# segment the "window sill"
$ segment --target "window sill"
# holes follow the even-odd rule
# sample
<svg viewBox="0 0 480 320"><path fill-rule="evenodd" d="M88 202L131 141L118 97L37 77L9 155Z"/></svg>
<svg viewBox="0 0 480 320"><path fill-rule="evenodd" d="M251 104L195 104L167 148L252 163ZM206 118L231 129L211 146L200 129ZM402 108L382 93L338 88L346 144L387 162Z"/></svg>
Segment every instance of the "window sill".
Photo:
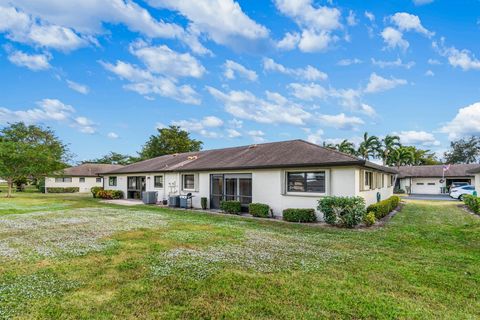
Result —
<svg viewBox="0 0 480 320"><path fill-rule="evenodd" d="M287 192L282 195L284 196L288 196L305 197L324 197L329 195L326 193L319 193L301 192Z"/></svg>

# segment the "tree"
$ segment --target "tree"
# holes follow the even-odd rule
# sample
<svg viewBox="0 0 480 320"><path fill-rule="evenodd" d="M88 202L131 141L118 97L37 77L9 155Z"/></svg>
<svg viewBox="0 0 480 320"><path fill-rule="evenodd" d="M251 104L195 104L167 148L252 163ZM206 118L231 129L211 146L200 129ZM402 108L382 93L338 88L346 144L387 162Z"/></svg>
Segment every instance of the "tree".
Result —
<svg viewBox="0 0 480 320"><path fill-rule="evenodd" d="M341 152L355 156L357 155L357 152L355 148L354 144L346 139L345 138L342 142L336 145L336 149Z"/></svg>
<svg viewBox="0 0 480 320"><path fill-rule="evenodd" d="M337 146L336 145L332 143L328 143L324 141L322 145L322 147L334 150L337 150Z"/></svg>
<svg viewBox="0 0 480 320"><path fill-rule="evenodd" d="M393 151L389 158L389 165L393 165L397 167L408 165L412 164L414 160L414 156L413 152L412 147L408 147L402 146Z"/></svg>
<svg viewBox="0 0 480 320"><path fill-rule="evenodd" d="M444 153L445 162L450 164L475 163L479 161L480 155L480 137L472 136L470 137L457 140L450 143L450 150Z"/></svg>
<svg viewBox="0 0 480 320"><path fill-rule="evenodd" d="M388 159L394 150L401 147L400 138L399 136L392 135L388 135L382 140L383 148L381 154L382 159L383 161L383 165L385 165L388 163Z"/></svg>
<svg viewBox="0 0 480 320"><path fill-rule="evenodd" d="M114 152L111 152L107 154L100 158L84 161L81 163L88 163L109 164L113 164L128 165L137 161L138 161L138 158L133 157L129 155L122 154Z"/></svg>
<svg viewBox="0 0 480 320"><path fill-rule="evenodd" d="M158 129L158 135L152 135L143 147L139 155L142 160L148 159L164 155L178 153L200 151L202 148L203 142L190 138L190 134L186 131L182 130L177 126L171 126L167 128Z"/></svg>
<svg viewBox="0 0 480 320"><path fill-rule="evenodd" d="M359 147L358 153L363 159L368 160L372 157L376 157L381 151L381 144L379 139L375 136L368 136L368 132L365 132L363 138L364 138L362 142Z"/></svg>
<svg viewBox="0 0 480 320"><path fill-rule="evenodd" d="M18 123L11 124L0 130L0 177L6 180L8 184L8 192L7 197L11 197L14 180L23 177L36 177L48 174L61 169L65 168L65 163L68 159L68 150L65 144L61 142L50 128L44 128L33 125L26 126L22 121Z"/></svg>

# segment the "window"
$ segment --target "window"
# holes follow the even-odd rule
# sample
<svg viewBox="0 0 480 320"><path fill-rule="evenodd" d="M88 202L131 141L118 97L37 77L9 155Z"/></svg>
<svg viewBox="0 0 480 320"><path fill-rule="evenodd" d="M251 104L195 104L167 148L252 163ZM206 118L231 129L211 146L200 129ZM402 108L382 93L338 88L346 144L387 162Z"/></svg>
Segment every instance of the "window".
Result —
<svg viewBox="0 0 480 320"><path fill-rule="evenodd" d="M163 188L163 176L154 176L154 187L157 188Z"/></svg>
<svg viewBox="0 0 480 320"><path fill-rule="evenodd" d="M102 182L102 178L96 178L96 183L101 183Z"/></svg>
<svg viewBox="0 0 480 320"><path fill-rule="evenodd" d="M416 185L424 185L424 183L416 183Z"/></svg>
<svg viewBox="0 0 480 320"><path fill-rule="evenodd" d="M116 176L113 176L109 177L109 186L117 186L117 178Z"/></svg>
<svg viewBox="0 0 480 320"><path fill-rule="evenodd" d="M321 193L326 193L326 185L325 181L326 171L320 171L318 172L291 172L287 173L287 192L298 192Z"/></svg>
<svg viewBox="0 0 480 320"><path fill-rule="evenodd" d="M59 178L55 178L55 182L58 183L70 183L72 182L72 178L70 177L63 177Z"/></svg>
<svg viewBox="0 0 480 320"><path fill-rule="evenodd" d="M389 176L388 181L388 187L392 187L394 184L395 180L395 176L393 175L389 175L388 178Z"/></svg>
<svg viewBox="0 0 480 320"><path fill-rule="evenodd" d="M433 186L435 186L435 183L428 183L428 185Z"/></svg>
<svg viewBox="0 0 480 320"><path fill-rule="evenodd" d="M373 188L373 172L367 171L365 171L364 174L364 190L372 190Z"/></svg>
<svg viewBox="0 0 480 320"><path fill-rule="evenodd" d="M85 183L85 177L80 177L79 180L80 183Z"/></svg>
<svg viewBox="0 0 480 320"><path fill-rule="evenodd" d="M183 175L183 189L186 190L194 190L195 188L195 178L194 174L187 174Z"/></svg>

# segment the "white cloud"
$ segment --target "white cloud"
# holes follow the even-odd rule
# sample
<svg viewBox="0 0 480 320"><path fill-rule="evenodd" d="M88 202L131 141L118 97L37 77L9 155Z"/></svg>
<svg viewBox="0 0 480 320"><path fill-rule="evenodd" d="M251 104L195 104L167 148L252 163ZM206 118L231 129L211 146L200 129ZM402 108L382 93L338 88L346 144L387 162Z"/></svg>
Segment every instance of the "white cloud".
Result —
<svg viewBox="0 0 480 320"><path fill-rule="evenodd" d="M480 60L476 58L474 54L468 50L464 49L463 50L459 50L454 47L444 47L444 40L442 37L440 44L437 44L435 41L433 44L434 49L436 49L440 54L448 59L450 65L454 67L458 67L465 71L472 70L480 70Z"/></svg>
<svg viewBox="0 0 480 320"><path fill-rule="evenodd" d="M324 132L322 129L318 129L318 130L312 133L309 133L307 137L307 141L308 141L315 144L320 145L323 139L323 136Z"/></svg>
<svg viewBox="0 0 480 320"><path fill-rule="evenodd" d="M226 60L226 61L223 66L225 70L224 71L224 75L227 79L232 80L236 78L235 74L237 74L251 81L256 81L258 77L256 72L247 68L240 64L231 60Z"/></svg>
<svg viewBox="0 0 480 320"><path fill-rule="evenodd" d="M228 121L229 125L233 128L238 129L242 128L243 124L243 121L237 119L233 119Z"/></svg>
<svg viewBox="0 0 480 320"><path fill-rule="evenodd" d="M130 64L122 61L118 61L114 64L101 61L102 66L107 70L113 73L122 79L129 81L130 83L124 86L125 89L133 91L143 95L155 94L189 104L200 104L201 102L196 91L190 85L178 85L176 80L159 76Z"/></svg>
<svg viewBox="0 0 480 320"><path fill-rule="evenodd" d="M367 19L371 22L373 23L375 20L375 16L372 12L366 11L365 10L364 14Z"/></svg>
<svg viewBox="0 0 480 320"><path fill-rule="evenodd" d="M65 104L59 100L55 99L44 99L37 102L37 107L35 108L24 110L14 110L6 108L0 108L0 123L4 124L16 122L23 122L30 124L48 122L57 122L63 124L68 124L76 128L80 131L86 133L94 133L96 130L93 122L87 118L82 116L75 117L75 109L70 105Z"/></svg>
<svg viewBox="0 0 480 320"><path fill-rule="evenodd" d="M250 130L252 131L248 131L247 134L248 135L252 138L255 143L261 143L266 141L265 137L264 139L265 134L263 131L259 130Z"/></svg>
<svg viewBox="0 0 480 320"><path fill-rule="evenodd" d="M218 138L222 136L218 132L211 130L223 126L224 122L219 118L215 116L207 116L202 119L196 119L173 121L170 123L173 125L178 126L185 130L189 132L194 132L199 134L202 136L209 138Z"/></svg>
<svg viewBox="0 0 480 320"><path fill-rule="evenodd" d="M454 119L441 128L441 132L447 133L450 139L456 139L464 136L471 135L480 135L480 101L469 106L459 109Z"/></svg>
<svg viewBox="0 0 480 320"><path fill-rule="evenodd" d="M364 124L363 120L357 117L351 117L347 116L343 113L341 113L337 115L319 115L319 119L323 125L330 126L339 129L347 129L349 130Z"/></svg>
<svg viewBox="0 0 480 320"><path fill-rule="evenodd" d="M119 135L117 133L113 132L109 132L107 135L108 138L111 139L118 139L119 137Z"/></svg>
<svg viewBox="0 0 480 320"><path fill-rule="evenodd" d="M392 89L398 86L407 84L407 81L403 79L391 78L390 79L384 78L380 76L375 73L372 73L370 77L369 82L365 90L366 93L371 93L380 92Z"/></svg>
<svg viewBox="0 0 480 320"><path fill-rule="evenodd" d="M367 104L363 103L362 102L360 109L360 111L368 116L373 117L377 114L374 108Z"/></svg>
<svg viewBox="0 0 480 320"><path fill-rule="evenodd" d="M297 25L301 28L301 37L298 43L299 49L304 52L314 52L323 51L327 49L331 42L336 41L338 38L332 35L332 31L342 28L342 24L340 23L341 13L337 8L332 8L325 6L314 6L311 0L275 0L275 4L277 8L281 13L295 21ZM294 41L289 41L290 49Z"/></svg>
<svg viewBox="0 0 480 320"><path fill-rule="evenodd" d="M404 63L399 57L395 60L391 61L387 61L377 60L373 58L371 60L372 64L381 68L394 67L402 67L408 69L413 68L411 67L415 66L415 62L414 61L406 62Z"/></svg>
<svg viewBox="0 0 480 320"><path fill-rule="evenodd" d="M269 32L267 28L248 17L242 10L239 4L233 0L211 0L207 1L187 0L177 1L179 0L146 0L150 5L157 8L165 8L176 11L185 17L190 21L190 28L194 30L198 33L206 34L208 38L219 44L235 46L242 40L254 41L268 38Z"/></svg>
<svg viewBox="0 0 480 320"><path fill-rule="evenodd" d="M439 60L433 59L428 59L428 64L433 65L440 65L442 64Z"/></svg>
<svg viewBox="0 0 480 320"><path fill-rule="evenodd" d="M242 134L238 131L234 129L227 129L227 133L229 138L237 138L242 136Z"/></svg>
<svg viewBox="0 0 480 320"><path fill-rule="evenodd" d="M349 26L353 26L357 25L358 21L357 21L355 13L351 10L350 10L348 15L347 18L347 23Z"/></svg>
<svg viewBox="0 0 480 320"><path fill-rule="evenodd" d="M293 33L287 32L281 40L277 42L277 48L281 49L282 50L292 50L297 47L297 46L300 41L300 36L297 32Z"/></svg>
<svg viewBox="0 0 480 320"><path fill-rule="evenodd" d="M310 81L324 80L328 78L328 75L314 67L309 65L303 68L289 68L282 65L276 62L270 58L264 58L263 63L263 67L265 71L270 71L282 73L284 74L296 76L296 77Z"/></svg>
<svg viewBox="0 0 480 320"><path fill-rule="evenodd" d="M212 96L223 103L227 112L238 118L250 120L262 123L281 123L297 125L302 125L312 116L299 105L294 103L277 93L266 91L266 99L257 98L255 95L248 91L231 91L226 93L212 87L207 87L207 89Z"/></svg>
<svg viewBox="0 0 480 320"><path fill-rule="evenodd" d="M436 139L434 135L425 131L411 131L407 131L395 132L392 134L399 136L402 143L408 145L433 146L437 146L441 143Z"/></svg>
<svg viewBox="0 0 480 320"><path fill-rule="evenodd" d="M70 80L66 80L67 82L68 87L75 91L80 92L78 93L84 94L84 95L89 93L89 89L88 86L80 84Z"/></svg>
<svg viewBox="0 0 480 320"><path fill-rule="evenodd" d="M391 18L392 23L393 23L397 26L399 30L404 31L415 31L430 37L434 35L434 33L428 30L422 25L419 17L418 16L403 12L399 12L394 14Z"/></svg>
<svg viewBox="0 0 480 320"><path fill-rule="evenodd" d="M294 83L288 84L288 88L292 90L292 95L299 99L304 100L311 101L317 99L325 99L330 95L329 91L322 86L314 83L306 84Z"/></svg>
<svg viewBox="0 0 480 320"><path fill-rule="evenodd" d="M9 61L18 66L25 67L33 71L37 71L46 70L52 67L49 62L52 56L47 53L43 54L34 54L30 55L21 51L16 51L16 50L9 53L8 58Z"/></svg>
<svg viewBox="0 0 480 320"><path fill-rule="evenodd" d="M342 66L348 66L356 64L360 64L364 62L363 61L357 58L353 58L355 59L343 59L338 61L337 64L337 65Z"/></svg>
<svg viewBox="0 0 480 320"><path fill-rule="evenodd" d="M150 46L146 43L142 41L137 41L130 46L130 52L141 60L147 67L150 72L176 77L189 77L198 78L202 77L206 70L200 62L194 57L188 53L181 53L174 51L165 45L155 46Z"/></svg>
<svg viewBox="0 0 480 320"><path fill-rule="evenodd" d="M409 46L409 42L404 39L403 38L403 33L391 27L387 27L382 31L381 35L388 48L393 49L397 48L397 47L405 51Z"/></svg>
<svg viewBox="0 0 480 320"><path fill-rule="evenodd" d="M434 0L413 0L413 3L418 6L429 4L434 2Z"/></svg>
<svg viewBox="0 0 480 320"><path fill-rule="evenodd" d="M428 70L425 72L425 76L430 76L431 77L435 76L435 74L432 70Z"/></svg>

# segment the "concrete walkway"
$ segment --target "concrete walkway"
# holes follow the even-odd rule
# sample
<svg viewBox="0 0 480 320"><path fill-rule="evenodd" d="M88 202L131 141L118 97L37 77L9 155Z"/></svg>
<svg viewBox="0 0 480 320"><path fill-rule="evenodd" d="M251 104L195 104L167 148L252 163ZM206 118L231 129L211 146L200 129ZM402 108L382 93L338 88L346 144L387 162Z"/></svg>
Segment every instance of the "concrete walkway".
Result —
<svg viewBox="0 0 480 320"><path fill-rule="evenodd" d="M105 200L99 201L102 203L113 204L126 206L130 206L143 205L143 203L141 200L131 199L117 199L115 200Z"/></svg>
<svg viewBox="0 0 480 320"><path fill-rule="evenodd" d="M456 199L451 198L449 195L444 195L420 194L411 194L406 196L402 196L403 199L410 200L419 200L438 201L459 201Z"/></svg>

